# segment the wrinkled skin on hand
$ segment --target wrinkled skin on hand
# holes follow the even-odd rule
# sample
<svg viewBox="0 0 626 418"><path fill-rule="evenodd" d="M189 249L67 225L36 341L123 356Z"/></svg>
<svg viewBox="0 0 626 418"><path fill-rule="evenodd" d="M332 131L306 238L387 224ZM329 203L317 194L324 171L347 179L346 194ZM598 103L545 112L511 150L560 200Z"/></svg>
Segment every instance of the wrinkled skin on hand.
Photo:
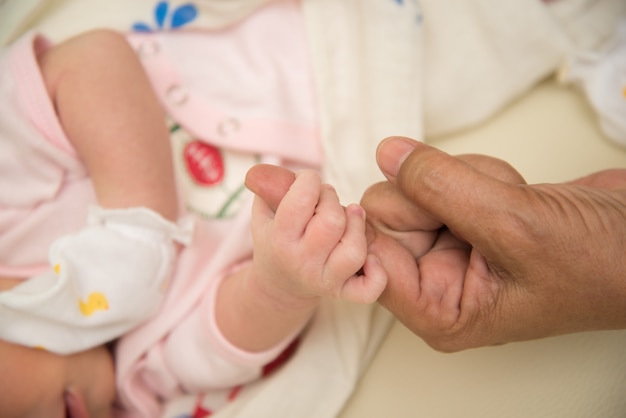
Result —
<svg viewBox="0 0 626 418"><path fill-rule="evenodd" d="M362 203L374 228L370 231L370 250L380 258L389 275L387 288L379 300L409 328L436 349L447 352L482 346L588 330L626 328L626 170L606 170L569 183L526 185L520 175L504 162L482 156L453 157L428 146L403 138L391 138L380 144L377 155L379 165L389 181L372 186L364 195ZM389 251L390 238L403 246Z"/></svg>

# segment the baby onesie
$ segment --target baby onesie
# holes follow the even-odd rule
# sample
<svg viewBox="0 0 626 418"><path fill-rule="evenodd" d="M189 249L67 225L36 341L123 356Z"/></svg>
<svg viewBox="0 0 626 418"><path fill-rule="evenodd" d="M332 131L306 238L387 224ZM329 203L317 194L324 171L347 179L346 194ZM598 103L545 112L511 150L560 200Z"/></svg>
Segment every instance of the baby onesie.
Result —
<svg viewBox="0 0 626 418"><path fill-rule="evenodd" d="M229 343L220 333L213 316L214 300L221 279L250 260L252 251L250 232L250 194L242 186L246 169L259 162L271 162L295 169L304 167L320 169L323 156L319 140L312 81L303 24L297 2L284 1L265 7L237 25L215 32L195 32L128 34L129 43L135 48L169 117L179 185L187 214L194 219L194 238L179 256L169 275L167 267L157 266L152 270L164 272L150 282L155 300L163 293L161 307L155 316L119 340L116 355L121 402L128 415L157 416L161 401L186 392L204 392L237 386L261 376L263 367L279 355L293 338L289 338L266 352L248 354ZM38 158L45 173L31 172L18 164L13 178L27 177L34 186L2 194L0 246L35 240L39 251L32 254L26 245L18 246L0 261L4 274L25 277L48 273L50 282L55 281L54 265L47 265L47 248L62 236L85 233L84 224L94 197L88 178L57 121L36 65L36 55L49 47L44 38L30 34L7 51L2 61L5 97L2 125L12 126L13 130L2 132L1 145L23 159ZM111 311L112 300L107 305L95 294L91 309L87 294L83 299L88 318L101 317ZM155 222L149 227L158 226L168 244L171 239L186 240L188 228ZM34 234L33 229L44 230L54 222L51 214L67 220L52 233ZM101 228L105 214L96 213L90 225ZM123 222L113 225L115 233L133 228ZM46 345L35 341L31 345Z"/></svg>

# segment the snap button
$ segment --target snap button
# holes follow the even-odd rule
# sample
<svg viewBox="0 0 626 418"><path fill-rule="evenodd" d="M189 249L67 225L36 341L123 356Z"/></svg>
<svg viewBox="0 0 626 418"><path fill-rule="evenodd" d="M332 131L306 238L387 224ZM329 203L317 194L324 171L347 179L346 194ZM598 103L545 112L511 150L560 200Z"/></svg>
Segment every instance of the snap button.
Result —
<svg viewBox="0 0 626 418"><path fill-rule="evenodd" d="M141 57L149 57L155 55L159 52L159 45L156 41L152 39L148 39L141 42L137 49L138 55Z"/></svg>
<svg viewBox="0 0 626 418"><path fill-rule="evenodd" d="M219 123L217 131L220 136L227 137L232 135L240 129L240 125L238 120L234 118L227 118Z"/></svg>
<svg viewBox="0 0 626 418"><path fill-rule="evenodd" d="M168 100L175 104L180 105L184 104L187 101L188 97L187 91L182 87L178 85L173 85L168 88L166 92L166 97L167 95Z"/></svg>

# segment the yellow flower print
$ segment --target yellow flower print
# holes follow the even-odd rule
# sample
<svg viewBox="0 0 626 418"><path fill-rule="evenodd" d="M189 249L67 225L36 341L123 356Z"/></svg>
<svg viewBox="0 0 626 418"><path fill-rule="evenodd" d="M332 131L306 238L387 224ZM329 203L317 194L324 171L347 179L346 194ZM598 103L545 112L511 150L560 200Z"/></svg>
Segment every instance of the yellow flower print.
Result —
<svg viewBox="0 0 626 418"><path fill-rule="evenodd" d="M99 292L92 292L87 298L86 303L79 299L79 306L81 313L85 316L91 316L95 312L101 310L108 310L109 308L108 301L105 295Z"/></svg>

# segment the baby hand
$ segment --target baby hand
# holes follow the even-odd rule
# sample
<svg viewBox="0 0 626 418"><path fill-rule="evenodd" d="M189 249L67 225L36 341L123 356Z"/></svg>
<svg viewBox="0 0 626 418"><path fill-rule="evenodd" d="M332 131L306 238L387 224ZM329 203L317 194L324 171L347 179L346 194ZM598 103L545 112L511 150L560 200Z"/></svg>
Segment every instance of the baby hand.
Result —
<svg viewBox="0 0 626 418"><path fill-rule="evenodd" d="M252 227L254 246L253 270L257 279L265 282L262 287L273 290L273 294L296 300L306 300L328 297L342 298L361 303L371 303L376 301L386 286L387 276L376 257L368 253L365 231L365 212L361 206L354 204L343 208L333 187L322 183L318 173L307 169L298 174L274 212L273 196L266 197L262 188L251 189L257 193L253 207ZM280 181L282 172L277 167L265 168L271 170L275 169L276 181ZM273 181L271 175L264 180Z"/></svg>

